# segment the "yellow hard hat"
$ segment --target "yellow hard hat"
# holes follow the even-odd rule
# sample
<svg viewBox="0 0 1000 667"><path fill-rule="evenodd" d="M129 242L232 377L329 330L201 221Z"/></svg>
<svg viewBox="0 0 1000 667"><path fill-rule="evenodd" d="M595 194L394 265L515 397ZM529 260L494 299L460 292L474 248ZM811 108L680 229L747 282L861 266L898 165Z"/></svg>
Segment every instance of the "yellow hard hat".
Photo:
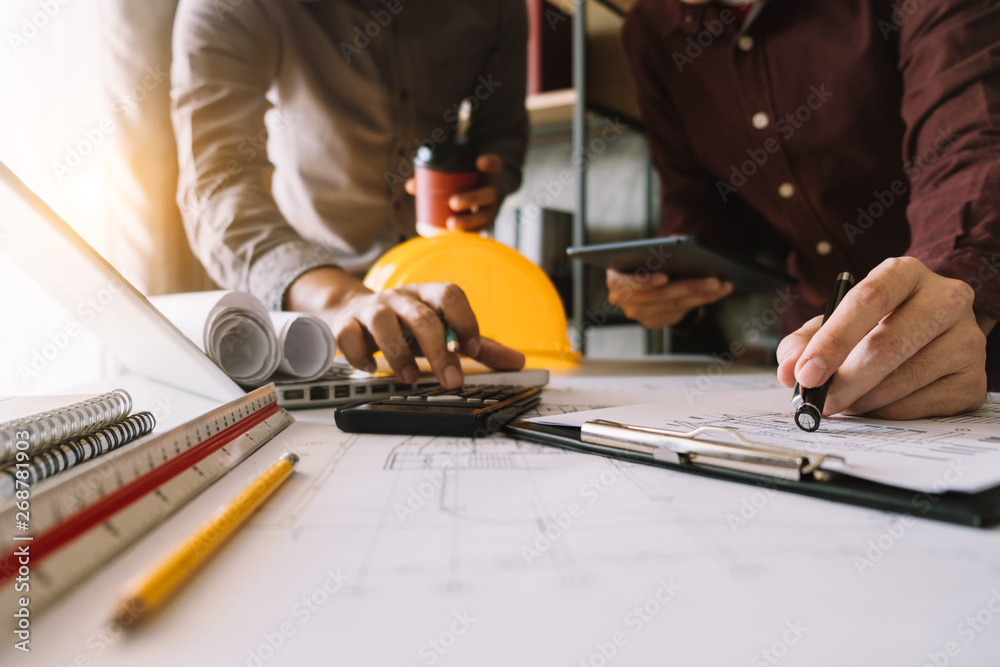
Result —
<svg viewBox="0 0 1000 667"><path fill-rule="evenodd" d="M435 282L454 283L463 289L476 315L481 333L525 354L528 366L554 368L570 367L578 363L579 353L572 351L567 335L566 316L558 293L545 273L516 251L495 241L470 233L441 233L428 238L415 237L395 247L380 258L367 274L363 284L376 291L414 283Z"/></svg>

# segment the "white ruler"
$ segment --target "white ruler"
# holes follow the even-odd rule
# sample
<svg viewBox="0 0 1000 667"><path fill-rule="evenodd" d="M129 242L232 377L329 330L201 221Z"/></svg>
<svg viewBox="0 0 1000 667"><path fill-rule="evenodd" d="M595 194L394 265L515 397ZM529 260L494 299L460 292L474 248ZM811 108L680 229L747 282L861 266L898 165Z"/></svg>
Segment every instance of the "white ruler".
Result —
<svg viewBox="0 0 1000 667"><path fill-rule="evenodd" d="M32 612L37 612L216 481L294 420L278 403L273 385L268 385L168 432L102 456L31 487L28 512L18 507L16 497L0 507L0 610L12 610L18 597L30 597ZM15 590L25 546L28 552L28 591Z"/></svg>

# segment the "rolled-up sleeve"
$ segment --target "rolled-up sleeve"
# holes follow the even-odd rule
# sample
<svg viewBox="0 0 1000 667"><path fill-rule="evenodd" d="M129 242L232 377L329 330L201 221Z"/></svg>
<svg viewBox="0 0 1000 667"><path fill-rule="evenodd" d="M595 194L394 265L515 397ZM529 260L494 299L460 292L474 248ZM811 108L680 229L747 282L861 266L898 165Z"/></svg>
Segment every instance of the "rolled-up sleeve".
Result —
<svg viewBox="0 0 1000 667"><path fill-rule="evenodd" d="M293 280L309 269L336 264L324 249L303 239L281 214L270 190L273 167L267 158L265 114L273 107L266 97L280 62L280 44L276 33L256 1L226 4L201 0L181 0L175 21L173 45L171 112L178 148L179 165L178 200L191 248L213 278L223 287L250 291L272 309L280 309L284 293Z"/></svg>
<svg viewBox="0 0 1000 667"><path fill-rule="evenodd" d="M976 291L975 308L990 318L1000 319L1000 107L1000 10L995 3L964 0L954 2L921 4L912 14L897 14L892 22L883 22L884 34L900 39L900 67L904 82L902 114L907 127L902 154L913 192L907 213L913 240L907 254L918 258L937 273L966 281Z"/></svg>

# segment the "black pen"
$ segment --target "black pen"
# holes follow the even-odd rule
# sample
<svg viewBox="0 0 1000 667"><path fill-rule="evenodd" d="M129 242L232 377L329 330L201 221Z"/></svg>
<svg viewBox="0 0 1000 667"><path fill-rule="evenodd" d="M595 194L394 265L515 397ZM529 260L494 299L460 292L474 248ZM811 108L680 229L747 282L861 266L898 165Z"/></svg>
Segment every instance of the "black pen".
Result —
<svg viewBox="0 0 1000 667"><path fill-rule="evenodd" d="M801 429L808 432L816 431L819 427L827 393L832 379L832 375L821 386L813 388L801 388L797 381L795 386L792 401L792 405L795 410L794 420L797 426ZM843 272L837 276L834 286L823 320L823 325L827 322L854 283L854 278L849 272Z"/></svg>

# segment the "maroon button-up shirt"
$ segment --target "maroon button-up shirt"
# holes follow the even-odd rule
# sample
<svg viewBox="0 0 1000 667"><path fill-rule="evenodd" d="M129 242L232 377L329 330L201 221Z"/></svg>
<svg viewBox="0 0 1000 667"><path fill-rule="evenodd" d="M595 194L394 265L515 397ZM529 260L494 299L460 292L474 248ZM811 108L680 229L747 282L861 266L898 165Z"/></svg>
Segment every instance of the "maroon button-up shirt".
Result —
<svg viewBox="0 0 1000 667"><path fill-rule="evenodd" d="M917 257L936 273L967 281L976 291L975 308L985 315L1000 320L1000 5L978 0L929 0L809 2L794 0L759 0L744 22L719 3L688 5L676 0L638 0L626 18L623 39L636 82L653 160L661 178L662 232L693 235L715 244L749 253L775 247L787 256L787 270L802 282L793 292L794 304L782 322L784 333L822 312L837 273L847 270L860 279L885 258L906 255ZM1000 358L1000 337L994 334L989 341L991 368ZM997 388L1000 376L991 371L991 388Z"/></svg>

